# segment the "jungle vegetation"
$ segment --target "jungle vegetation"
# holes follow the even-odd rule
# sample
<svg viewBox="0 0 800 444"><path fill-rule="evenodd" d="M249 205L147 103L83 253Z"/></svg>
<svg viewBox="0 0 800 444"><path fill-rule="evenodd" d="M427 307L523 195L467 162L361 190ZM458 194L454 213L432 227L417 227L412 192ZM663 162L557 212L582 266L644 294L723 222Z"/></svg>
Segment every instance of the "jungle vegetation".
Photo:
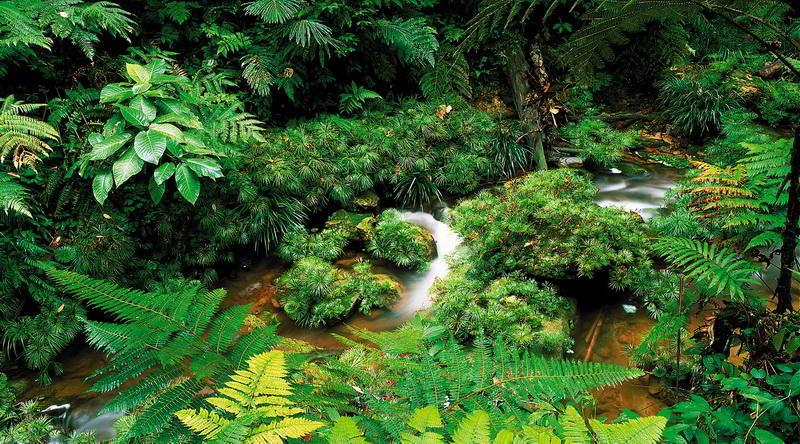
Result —
<svg viewBox="0 0 800 444"><path fill-rule="evenodd" d="M88 393L109 396L100 413L115 413L113 443L498 443L800 443L800 264L797 257L800 215L800 7L793 0L186 0L0 0L0 443L98 443L96 435L71 430L46 407L61 399L30 399L31 388L58 385L67 359L90 348L101 351L105 365L87 377ZM576 316L583 303L639 305L651 319L647 331L626 351L629 367L574 355ZM647 220L624 209L598 206L593 174L635 170L648 162L668 165L681 173L658 215ZM378 332L346 325L354 316L379 317L402 300L406 290L395 276L424 273L442 258L449 268L429 289L430 306L394 330ZM621 404L615 417L596 415L598 394L630 382L657 381L666 409L646 417ZM257 303L242 304L224 288L255 263L270 263L277 272ZM405 216L419 210L434 213L464 241L452 254L439 259L434 235ZM334 327L339 346L325 351L281 333L287 325L326 334Z"/></svg>

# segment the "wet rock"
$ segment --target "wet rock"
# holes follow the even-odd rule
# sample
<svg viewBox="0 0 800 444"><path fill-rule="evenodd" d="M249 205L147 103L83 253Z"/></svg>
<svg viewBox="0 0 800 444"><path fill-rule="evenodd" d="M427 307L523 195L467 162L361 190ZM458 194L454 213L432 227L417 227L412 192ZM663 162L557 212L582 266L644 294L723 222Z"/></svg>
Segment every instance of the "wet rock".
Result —
<svg viewBox="0 0 800 444"><path fill-rule="evenodd" d="M395 294L398 296L402 294L403 288L403 284L393 277L387 274L373 274L378 280L380 282L387 282Z"/></svg>
<svg viewBox="0 0 800 444"><path fill-rule="evenodd" d="M380 200L378 195L372 190L370 190L355 197L350 204L350 208L359 211L374 211L378 208Z"/></svg>
<svg viewBox="0 0 800 444"><path fill-rule="evenodd" d="M651 376L649 379L648 388L648 393L652 395L657 395L665 390L665 386L661 379L656 377Z"/></svg>
<svg viewBox="0 0 800 444"><path fill-rule="evenodd" d="M363 214L355 213L344 210L338 210L331 215L325 225L326 228L346 231L349 238L352 239L359 237L359 231L358 227L361 222L368 218L375 218L368 214Z"/></svg>
<svg viewBox="0 0 800 444"><path fill-rule="evenodd" d="M359 237L362 241L367 242L372 238L372 234L374 230L376 219L374 216L370 216L361 220L356 226L356 231Z"/></svg>
<svg viewBox="0 0 800 444"><path fill-rule="evenodd" d="M559 159L558 160L558 168L584 168L584 160L578 157L564 157Z"/></svg>

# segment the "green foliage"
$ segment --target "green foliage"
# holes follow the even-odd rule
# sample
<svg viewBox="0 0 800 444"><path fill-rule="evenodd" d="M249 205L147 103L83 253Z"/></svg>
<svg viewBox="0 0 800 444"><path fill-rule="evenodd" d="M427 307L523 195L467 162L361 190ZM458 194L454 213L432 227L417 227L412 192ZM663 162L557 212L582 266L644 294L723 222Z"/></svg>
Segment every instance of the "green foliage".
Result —
<svg viewBox="0 0 800 444"><path fill-rule="evenodd" d="M237 371L219 392L221 396L204 398L206 402L225 412L225 417L205 409L186 409L175 412L175 416L195 433L209 440L224 439L228 442L250 442L281 443L290 438L302 438L320 427L323 423L293 416L304 411L298 407L288 398L292 393L291 384L286 379L287 374L286 359L282 351L270 351L253 356L247 362L248 368ZM270 420L276 417L280 420Z"/></svg>
<svg viewBox="0 0 800 444"><path fill-rule="evenodd" d="M298 227L293 229L284 235L278 247L277 252L278 256L289 261L295 262L305 257L317 257L327 261L332 261L340 257L350 240L350 236L348 232L344 230L332 228L326 229L314 234L310 233L305 227Z"/></svg>
<svg viewBox="0 0 800 444"><path fill-rule="evenodd" d="M796 125L800 122L800 118L796 117L800 114L800 83L787 81L778 81L774 82L763 82L763 95L759 100L757 105L760 116L771 126L785 125L790 126Z"/></svg>
<svg viewBox="0 0 800 444"><path fill-rule="evenodd" d="M659 83L659 100L666 118L684 133L697 135L716 132L720 129L722 116L726 113L741 107L742 103L738 86L726 81L720 73L710 70L702 70L698 72L683 72L678 75L671 75Z"/></svg>
<svg viewBox="0 0 800 444"><path fill-rule="evenodd" d="M29 190L16 179L13 173L0 174L0 208L5 216L26 216L32 219L32 216L29 204L31 196Z"/></svg>
<svg viewBox="0 0 800 444"><path fill-rule="evenodd" d="M573 171L555 170L531 174L521 179L507 183L504 187L480 193L473 198L462 202L451 212L452 225L462 236L473 252L475 273L483 278L489 278L517 270L533 276L552 278L592 277L604 270L610 271L610 285L616 288L628 288L634 271L651 268L644 246L648 244L642 225L630 213L612 208L602 208L591 202L595 192L593 185L582 175Z"/></svg>
<svg viewBox="0 0 800 444"><path fill-rule="evenodd" d="M401 213L393 209L383 211L378 218L367 248L373 256L387 260L401 267L418 270L424 267L436 253L436 246L433 238L425 229L404 220Z"/></svg>
<svg viewBox="0 0 800 444"><path fill-rule="evenodd" d="M720 166L727 166L732 165L747 155L748 149L741 143L762 144L770 142L771 136L760 126L753 121L757 118L756 114L741 109L731 111L722 115L721 119L722 135L712 143L706 146L704 151L705 157L710 163Z"/></svg>
<svg viewBox="0 0 800 444"><path fill-rule="evenodd" d="M388 307L399 295L397 285L388 277L372 274L370 263L360 262L354 265L352 272L337 268L321 259L314 257L307 257L298 260L291 269L279 277L277 284L283 306L289 318L304 326L316 327L343 319L357 307L367 315L373 307Z"/></svg>
<svg viewBox="0 0 800 444"><path fill-rule="evenodd" d="M12 444L20 442L40 444L49 442L50 438L57 435L57 429L51 418L40 413L41 407L37 402L33 401L24 402L13 406L14 396L5 388L6 376L0 373L0 383L4 392L3 401L9 403L4 405L4 410L0 416L0 444Z"/></svg>
<svg viewBox="0 0 800 444"><path fill-rule="evenodd" d="M569 140L571 144L581 150L579 156L583 159L601 167L611 167L621 160L624 151L636 147L638 143L638 133L632 130L622 131L615 130L607 123L597 119L586 118L574 123L570 123L559 129L559 135Z"/></svg>
<svg viewBox="0 0 800 444"><path fill-rule="evenodd" d="M198 282L181 282L170 286L171 292L146 292L119 287L109 282L92 279L73 272L53 269L47 273L68 292L88 305L105 311L115 322L86 320L85 327L88 342L110 354L109 366L94 373L93 391L110 391L119 389L126 381L146 375L136 383L122 390L104 410L127 412L134 417L124 435L124 439L142 439L149 436L158 442L160 434L185 435L185 429L176 428L174 413L190 407L194 396L208 380L221 385L222 377L243 367L249 358L267 349L277 341L274 327L258 327L246 336L240 336L239 331L248 315L249 306L237 306L218 311L225 294L223 290L205 291Z"/></svg>
<svg viewBox="0 0 800 444"><path fill-rule="evenodd" d="M100 41L99 34L108 33L116 37L126 38L133 33L135 24L131 18L131 14L121 8L117 3L106 1L89 2L77 0L37 0L33 1L5 0L0 5L0 60L27 55L31 46L50 50L53 46L53 38L66 39L80 48L84 55L90 59L94 57L97 45Z"/></svg>
<svg viewBox="0 0 800 444"><path fill-rule="evenodd" d="M746 301L746 291L755 281L750 277L758 268L751 262L739 259L736 253L715 243L709 244L704 242L678 238L661 238L653 246L654 251L664 256L688 278L699 281L707 281L712 289L718 294L727 294L732 301L742 302Z"/></svg>
<svg viewBox="0 0 800 444"><path fill-rule="evenodd" d="M431 309L431 316L434 321L449 328L458 339L473 339L477 337L503 338L516 346L530 347L544 355L559 355L571 348L572 340L569 335L569 321L573 308L567 300L559 296L552 286L540 284L515 273L492 280L489 284L468 277L468 264L464 263L451 270L446 278L433 285L434 304ZM463 262L468 262L471 256L466 256Z"/></svg>
<svg viewBox="0 0 800 444"><path fill-rule="evenodd" d="M350 86L350 89L340 95L339 104L339 109L342 114L353 114L354 112L362 110L365 104L368 100L381 99L381 96L375 92L359 86L352 82Z"/></svg>
<svg viewBox="0 0 800 444"><path fill-rule="evenodd" d="M43 104L28 104L15 100L14 96L8 96L3 101L0 111L0 163L5 162L10 158L15 168L27 167L33 167L52 151L48 141L59 141L59 133L57 129L47 123L25 115L43 107Z"/></svg>
<svg viewBox="0 0 800 444"><path fill-rule="evenodd" d="M663 436L670 441L684 440L700 442L745 442L748 437L764 443L792 442L800 435L797 426L799 416L796 408L791 406L800 390L800 367L798 363L778 364L768 373L757 367L748 372L725 361L721 355L711 355L703 359L705 370L701 393L692 394L688 400L675 405L663 412L669 417L670 425Z"/></svg>
<svg viewBox="0 0 800 444"><path fill-rule="evenodd" d="M589 388L615 384L641 374L638 370L594 362L587 363L544 358L514 349L507 348L501 340L491 344L483 340L476 341L474 350L465 348L446 336L446 328L415 321L394 332L376 333L359 330L350 330L358 337L378 345L378 347L360 345L339 357L329 360L316 384L321 387L328 403L339 408L338 397L357 412L366 411L371 414L361 422L370 441L385 442L388 435L401 442L407 431L405 424L410 421L421 426L429 413L411 413L418 409L440 410L443 429L453 431L468 412L485 409L491 419L492 430L497 431L502 427L521 428L542 418L541 411L547 402L554 414L559 410L555 405Z"/></svg>
<svg viewBox="0 0 800 444"><path fill-rule="evenodd" d="M100 92L100 102L113 104L117 111L104 125L102 134L92 133L87 137L93 148L85 157L86 162L96 162L92 190L98 202L103 205L114 185L118 188L129 179L142 171L146 162L154 166L148 187L153 203L159 203L164 194L167 181L173 177L179 194L194 205L200 194L200 176L215 179L222 177L222 166L214 159L224 155L223 139L254 139L258 131L251 129L258 121L240 121L226 127L216 124L207 129L202 120L207 123L227 119L201 108L207 105L199 96L201 91L184 77L167 74L168 65L162 59L153 59L145 66L130 63L126 65L129 82L109 84ZM178 95L194 92L195 97L187 100L187 96ZM235 113L236 104L227 111ZM247 126L239 128L243 122Z"/></svg>

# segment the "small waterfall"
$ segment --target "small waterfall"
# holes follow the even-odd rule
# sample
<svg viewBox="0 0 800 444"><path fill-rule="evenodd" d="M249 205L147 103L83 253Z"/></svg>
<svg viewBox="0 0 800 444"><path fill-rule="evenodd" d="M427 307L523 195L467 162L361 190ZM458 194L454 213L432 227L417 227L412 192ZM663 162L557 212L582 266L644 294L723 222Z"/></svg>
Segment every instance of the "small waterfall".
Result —
<svg viewBox="0 0 800 444"><path fill-rule="evenodd" d="M41 412L59 418L61 428L66 431L79 433L92 432L99 442L105 442L114 439L114 430L113 425L115 421L123 415L122 413L108 413L98 414L105 405L97 400L88 400L84 402L78 401L75 402L49 406ZM49 444L64 443L64 436L50 438Z"/></svg>
<svg viewBox="0 0 800 444"><path fill-rule="evenodd" d="M414 271L397 270L393 274L404 286L407 296L403 298L402 306L392 308L392 313L394 317L410 318L415 313L428 307L431 302L430 289L437 278L442 278L448 274L449 267L445 258L456 249L462 242L460 236L445 223L436 219L432 214L425 212L414 212L404 211L400 213L406 221L419 226L430 232L436 243L437 254L426 269L420 272ZM442 210L446 219L446 208Z"/></svg>

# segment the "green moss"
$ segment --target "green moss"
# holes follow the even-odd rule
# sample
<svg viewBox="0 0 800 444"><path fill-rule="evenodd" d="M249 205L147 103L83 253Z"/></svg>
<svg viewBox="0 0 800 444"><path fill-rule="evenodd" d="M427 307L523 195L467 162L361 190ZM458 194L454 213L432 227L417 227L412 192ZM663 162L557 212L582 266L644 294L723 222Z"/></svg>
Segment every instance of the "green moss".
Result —
<svg viewBox="0 0 800 444"><path fill-rule="evenodd" d="M501 337L516 345L527 347L552 355L561 355L571 347L570 326L575 311L569 301L557 294L554 288L525 277L519 272L487 282L470 277L469 255L462 258L462 264L453 264L454 268L446 278L435 283L433 289L434 303L431 309L431 316L437 322L449 327L460 340L469 340L478 336Z"/></svg>
<svg viewBox="0 0 800 444"><path fill-rule="evenodd" d="M418 270L425 266L432 258L436 252L435 242L431 234L424 229L418 226L405 221L397 210L385 210L378 218L368 245L368 250L376 257L385 259L401 267Z"/></svg>
<svg viewBox="0 0 800 444"><path fill-rule="evenodd" d="M611 279L610 284L616 288L625 288L631 284L631 270L651 267L646 248L649 241L640 219L621 209L599 207L592 200L596 191L585 176L571 170L552 170L532 174L508 184L501 189L483 192L471 199L461 202L451 213L453 227L460 233L474 253L475 272L484 278L491 278L516 271L521 271L531 276L566 279L581 277L591 278L601 272L609 271Z"/></svg>
<svg viewBox="0 0 800 444"><path fill-rule="evenodd" d="M288 317L301 325L316 327L338 321L349 315L357 306L361 312L367 314L374 308L387 307L399 297L400 285L386 275L372 275L369 263L363 262L357 263L351 271L336 268L335 266L316 257L301 258L289 271L281 276L277 282L281 301Z"/></svg>

